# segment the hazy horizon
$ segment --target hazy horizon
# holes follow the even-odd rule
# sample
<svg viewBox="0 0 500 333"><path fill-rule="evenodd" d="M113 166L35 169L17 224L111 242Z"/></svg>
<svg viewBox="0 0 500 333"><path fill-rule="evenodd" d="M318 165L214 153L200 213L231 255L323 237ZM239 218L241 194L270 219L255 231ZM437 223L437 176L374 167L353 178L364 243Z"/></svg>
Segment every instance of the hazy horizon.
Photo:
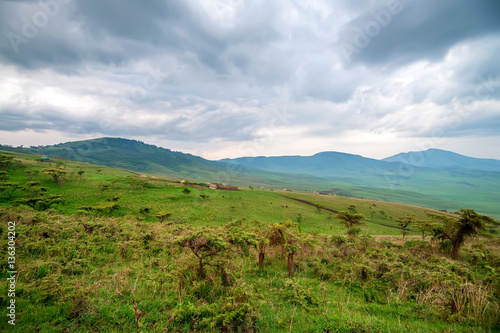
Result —
<svg viewBox="0 0 500 333"><path fill-rule="evenodd" d="M380 160L400 154L410 153L417 152L426 152L424 151L402 151L392 155L379 158L372 157L359 154L355 154L347 151L334 151L331 150L327 151L319 151L312 154L306 155L297 154L275 155L263 155L247 156L225 157L218 159L210 159L200 155L196 155L210 160L217 161L228 158L233 159L231 158L256 157L272 157L295 156L304 156L302 157L312 156L321 153L330 152L350 154L355 155L359 155L366 158L370 158ZM95 138L79 140L74 140L66 142L60 142L52 144L44 145L40 146L49 146L71 142L75 142L91 140L109 138L120 139L133 140L137 139L131 139L120 137L98 137L100 138ZM139 140L139 141L150 145L154 145L160 148L165 148L174 151L178 151L182 153L188 153L190 152L181 151L167 147L163 147L150 142L146 142ZM451 151L434 148L428 148L431 149L435 149L447 152L455 153L463 156L475 158L484 158L466 155ZM29 148L30 145L10 145L11 146L16 147ZM483 159L494 159L487 157ZM32 146L39 146L37 145L31 145Z"/></svg>
<svg viewBox="0 0 500 333"><path fill-rule="evenodd" d="M500 3L488 1L403 1L364 0L355 5L348 1L299 0L262 2L235 0L144 1L140 2L53 0L33 1L0 1L0 143L18 146L45 145L109 136L133 139L213 160L246 156L312 155L324 151L338 151L379 159L405 152L437 148L473 157L500 159L500 69L497 58L500 51Z"/></svg>

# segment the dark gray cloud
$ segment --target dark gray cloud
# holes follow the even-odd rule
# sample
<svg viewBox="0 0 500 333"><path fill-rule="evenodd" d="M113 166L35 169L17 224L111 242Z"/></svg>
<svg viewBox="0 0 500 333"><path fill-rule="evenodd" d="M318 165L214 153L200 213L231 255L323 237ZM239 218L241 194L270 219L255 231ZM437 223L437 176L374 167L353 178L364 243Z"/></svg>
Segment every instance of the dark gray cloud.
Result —
<svg viewBox="0 0 500 333"><path fill-rule="evenodd" d="M353 55L352 61L370 64L379 64L384 65L390 61L392 65L401 65L421 59L436 61L442 59L455 44L477 37L482 37L486 35L497 35L500 31L500 3L496 1L489 1L445 0L436 2L431 0L416 1L412 0L402 0L400 1L388 1L386 6L372 7L359 17L349 22L344 26L341 35L341 40L353 45L363 46L365 38L368 45L358 54ZM359 30L363 33L354 33Z"/></svg>
<svg viewBox="0 0 500 333"><path fill-rule="evenodd" d="M437 131L445 131L448 137L495 136L499 119L500 95L500 69L497 58L500 50L500 5L497 1L365 0L360 2L307 0L259 2L245 0L127 1L26 0L0 2L0 69L3 75L0 81L0 130L13 136L27 130L54 131L71 135L93 134L162 138L169 142L242 142L258 140L263 131L296 138L314 152L321 149L305 143L320 137L345 135L348 139L351 132L373 135L392 133L405 138L428 137ZM470 109L475 111L457 124L457 116ZM279 113L284 110L294 114L290 119L280 120Z"/></svg>

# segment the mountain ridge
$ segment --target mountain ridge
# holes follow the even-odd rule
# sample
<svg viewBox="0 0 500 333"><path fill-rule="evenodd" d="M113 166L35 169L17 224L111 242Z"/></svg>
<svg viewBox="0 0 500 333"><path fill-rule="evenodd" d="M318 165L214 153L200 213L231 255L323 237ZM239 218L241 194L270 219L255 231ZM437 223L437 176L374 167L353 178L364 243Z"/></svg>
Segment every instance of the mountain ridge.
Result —
<svg viewBox="0 0 500 333"><path fill-rule="evenodd" d="M399 162L414 166L435 168L445 170L462 170L466 169L471 170L478 170L500 172L500 160L488 158L476 158L441 149L432 148L424 151L412 151L398 154L382 159L382 161L393 162Z"/></svg>
<svg viewBox="0 0 500 333"><path fill-rule="evenodd" d="M196 181L225 183L239 186L264 187L278 189L284 188L302 191L312 191L328 194L402 203L448 210L456 210L466 207L472 207L483 213L491 214L500 217L500 212L497 206L500 199L500 172L461 168L443 169L408 165L400 161L392 162L366 158L360 155L336 152L321 152L311 156L265 157L247 157L214 161L133 140L118 138L101 138L46 146L23 148L0 145L0 149L63 158L138 172Z"/></svg>
<svg viewBox="0 0 500 333"><path fill-rule="evenodd" d="M393 172L401 162L388 162L364 157L360 155L330 151L326 152L320 152L310 156L291 155L289 156L273 156L267 157L263 156L255 157L243 157L231 159L223 159L218 162L238 164L248 168L252 168L275 172L282 172L298 174L314 174L318 176L324 176L331 177L333 174L346 176L352 174L354 167L359 172L385 172L383 171Z"/></svg>

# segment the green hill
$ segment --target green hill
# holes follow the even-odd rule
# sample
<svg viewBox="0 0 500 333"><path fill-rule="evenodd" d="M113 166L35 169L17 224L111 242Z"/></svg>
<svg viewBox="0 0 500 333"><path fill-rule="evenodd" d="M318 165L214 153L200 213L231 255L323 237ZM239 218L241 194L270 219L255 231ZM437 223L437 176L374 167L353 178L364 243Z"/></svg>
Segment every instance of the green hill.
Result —
<svg viewBox="0 0 500 333"><path fill-rule="evenodd" d="M430 242L432 231L420 230L417 223L411 224L404 240L398 218L411 214L416 221L427 221L430 213L447 219L459 219L457 215L420 207L362 199L278 190L242 188L238 191L212 190L198 184L182 184L180 180L91 164L58 159L43 162L35 155L1 151L0 162L0 233L3 239L0 254L6 260L0 268L1 285L0 330L14 332L339 332L461 332L498 330L500 281L497 230L494 222L487 222L485 233L467 241L460 249L458 259L450 259L449 241L436 239ZM363 214L361 224L349 231L341 224L337 212L346 210ZM7 323L15 313L15 325ZM50 172L60 172L60 177L53 177Z"/></svg>
<svg viewBox="0 0 500 333"><path fill-rule="evenodd" d="M223 166L216 162L209 161L193 155L173 151L138 141L119 138L101 138L81 141L62 143L54 145L42 146L10 150L27 153L67 159L74 161L83 162L117 168L121 168L134 171L148 173L165 174L173 176L192 175L199 173L214 172L220 172L224 170ZM9 149L4 146L3 149Z"/></svg>
<svg viewBox="0 0 500 333"><path fill-rule="evenodd" d="M449 170L465 170L467 169L478 170L500 172L500 160L479 158L474 158L443 150L435 149L430 149L425 151L402 153L383 159L383 161L404 163L416 166L428 167Z"/></svg>
<svg viewBox="0 0 500 333"><path fill-rule="evenodd" d="M389 163L356 155L337 152L323 152L310 156L294 156L258 157L244 157L232 159L224 159L220 162L233 163L238 164L246 167L260 169L268 171L285 173L306 174L311 174L324 177L347 177L354 174L358 175L362 173L371 174L384 174L384 172L394 172L397 168L399 163Z"/></svg>
<svg viewBox="0 0 500 333"><path fill-rule="evenodd" d="M403 163L399 160L391 162L371 159L356 155L334 152L325 152L310 156L246 157L220 160L227 163L233 163L248 168L254 168L269 172L283 172L294 173L299 179L305 175L319 176L323 179L324 183L335 184L332 193L339 189L351 196L428 206L436 208L456 210L460 206L473 205L484 212L500 218L500 211L497 204L500 200L500 172L459 168L448 170L437 168L415 166Z"/></svg>
<svg viewBox="0 0 500 333"><path fill-rule="evenodd" d="M466 169L443 170L438 168L418 167L399 162L389 162L366 158L358 155L333 152L319 153L313 156L251 157L213 161L132 140L117 138L102 138L90 140L64 143L55 145L24 148L0 147L6 150L60 158L169 177L190 179L197 182L214 182L259 188L288 189L313 192L416 205L443 210L455 211L464 207L472 206L482 213L500 218L500 211L498 207L500 200L500 172Z"/></svg>

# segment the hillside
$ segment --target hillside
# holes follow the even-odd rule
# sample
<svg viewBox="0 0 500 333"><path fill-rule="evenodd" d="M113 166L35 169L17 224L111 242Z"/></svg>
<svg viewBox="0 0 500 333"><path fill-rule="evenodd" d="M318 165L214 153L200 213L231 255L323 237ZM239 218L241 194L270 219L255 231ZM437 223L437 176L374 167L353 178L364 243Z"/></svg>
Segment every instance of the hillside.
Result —
<svg viewBox="0 0 500 333"><path fill-rule="evenodd" d="M299 213L307 222L306 231L326 232L330 230L342 231L340 226L325 226L329 213L318 214L315 204L320 204L333 211L346 210L349 205L354 204L360 212L370 217L365 228L372 234L392 234L396 235L400 233L394 220L404 212L410 212L423 219L431 209L387 202L381 202L336 196L327 196L302 192L290 192L282 190L241 188L238 192L210 190L206 187L194 186L188 195L183 194L180 179L157 176L79 162L55 160L58 164L64 166L66 172L61 186L56 185L50 176L43 174L43 169L58 166L53 162L36 163L36 156L17 153L1 152L0 154L10 154L26 167L8 172L7 181L22 184L30 181L27 170L34 172L33 180L46 189L50 195L63 195L66 203L56 208L61 212L67 214L76 214L82 206L91 206L116 197L121 209L112 216L123 216L127 215L145 219L150 222L155 221L154 214L168 208L174 217L187 223L197 225L224 225L242 216L251 219L273 222L296 218ZM13 201L22 198L31 191L18 188L9 199L6 191L0 199L0 205L10 206ZM100 193L100 184L109 184L109 189ZM147 206L151 212L145 215L139 210ZM200 194L206 195L210 200L203 199ZM376 211L372 211L374 203L377 207ZM298 199L305 202L299 202L292 199ZM433 213L441 214L438 210Z"/></svg>
<svg viewBox="0 0 500 333"><path fill-rule="evenodd" d="M222 162L231 163L248 168L254 168L265 171L284 172L294 173L299 180L306 175L322 176L325 183L332 183L335 188L344 190L347 195L379 200L383 200L428 206L441 209L456 209L460 206L472 204L485 213L500 217L500 211L497 204L500 200L500 173L498 172L460 168L445 170L438 168L416 166L408 165L399 161L390 162L372 159L350 154L334 152L324 152L309 156L247 157L221 160Z"/></svg>
<svg viewBox="0 0 500 333"><path fill-rule="evenodd" d="M464 169L448 170L426 167L415 167L399 162L389 162L366 158L358 155L333 152L325 152L310 156L250 157L213 161L132 140L117 138L102 138L98 139L27 148L0 147L7 150L56 157L163 176L189 179L199 182L214 182L259 188L288 189L385 201L402 203L453 211L472 205L480 212L500 218L500 210L497 205L500 200L500 172Z"/></svg>
<svg viewBox="0 0 500 333"><path fill-rule="evenodd" d="M2 296L15 291L15 327L1 320L0 330L14 332L232 332L444 332L497 331L500 314L497 304L500 287L498 247L497 226L488 222L485 231L491 236L471 239L459 249L460 258L451 260L446 241L429 241L432 231L419 228L418 222L409 226L404 240L398 218L411 214L416 222L429 219L428 213L456 220L461 216L420 207L376 201L280 190L243 188L238 191L211 190L200 185L183 186L179 179L155 176L85 163L57 160L39 163L35 155L1 152L6 158L1 160L0 233L5 240L0 248L0 256L16 258L0 268L0 277L4 282L15 274L15 283L0 283ZM337 212L347 210L363 214L362 223L349 230L341 223ZM7 319L9 299L5 296L0 299L0 315ZM61 167L58 181L46 171Z"/></svg>
<svg viewBox="0 0 500 333"><path fill-rule="evenodd" d="M323 152L310 156L299 156L251 157L244 157L232 159L224 159L220 162L233 163L238 164L246 167L275 172L302 174L310 174L325 177L347 177L356 174L383 174L386 172L394 172L398 167L399 162L395 163L389 163L356 155L337 152Z"/></svg>
<svg viewBox="0 0 500 333"><path fill-rule="evenodd" d="M138 141L119 138L100 138L81 141L62 143L54 145L25 148L14 148L2 147L2 149L16 151L26 153L62 158L80 162L88 162L94 164L117 168L121 168L139 172L167 174L173 176L191 175L200 172L219 172L224 170L223 166L216 162L209 161L193 155L173 151Z"/></svg>
<svg viewBox="0 0 500 333"><path fill-rule="evenodd" d="M284 174L262 171L241 167L204 159L204 158L151 145L139 141L120 138L99 138L88 140L63 143L46 146L33 146L24 148L5 146L0 146L4 150L26 154L45 155L49 157L61 158L81 162L146 173L169 177L184 178L206 182L233 183L237 185L258 187L263 186L277 188L291 187L304 189L317 190L317 185L324 182L323 178L311 175L299 180L295 176Z"/></svg>
<svg viewBox="0 0 500 333"><path fill-rule="evenodd" d="M500 172L500 160L492 159L474 158L443 150L435 149L428 149L430 150L404 153L397 154L393 156L385 158L381 161L392 162L398 162L418 166L436 168L446 170L463 170L467 169L489 171Z"/></svg>

